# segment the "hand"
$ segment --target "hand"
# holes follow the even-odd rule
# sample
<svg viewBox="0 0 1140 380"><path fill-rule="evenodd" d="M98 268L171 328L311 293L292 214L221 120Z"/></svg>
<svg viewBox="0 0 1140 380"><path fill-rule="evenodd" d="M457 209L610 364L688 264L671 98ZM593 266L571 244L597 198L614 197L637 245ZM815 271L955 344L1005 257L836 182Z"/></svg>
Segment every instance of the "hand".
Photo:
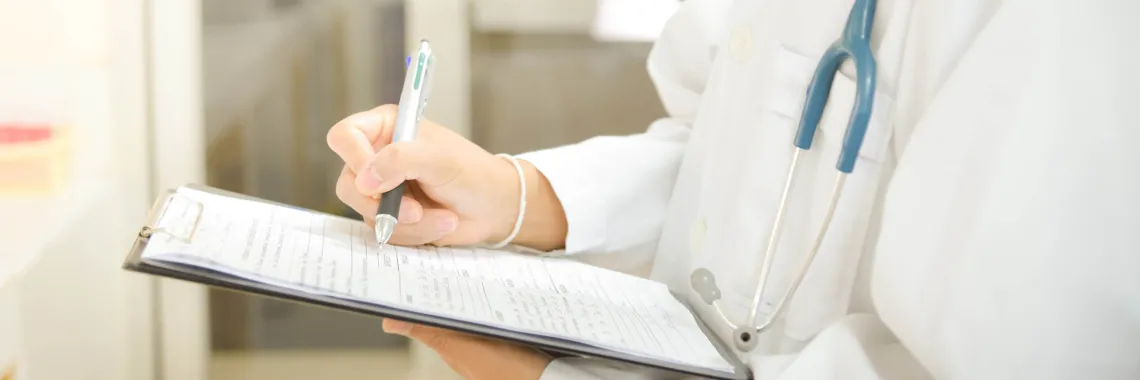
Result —
<svg viewBox="0 0 1140 380"><path fill-rule="evenodd" d="M518 215L519 179L515 168L509 161L495 156L448 129L428 120L421 120L416 140L390 143L397 112L396 105L386 105L350 116L331 128L327 137L328 145L346 162L336 186L338 197L360 214L371 224L378 207L378 196L407 181L396 228L389 242L399 245L463 245L498 242L510 235ZM514 243L544 250L560 248L565 242L566 220L560 204L543 176L529 163L522 162L528 187L528 207L524 224Z"/></svg>
<svg viewBox="0 0 1140 380"><path fill-rule="evenodd" d="M500 341L492 340L452 331L389 319L385 319L382 326L386 332L406 336L419 341L435 351L451 368L466 379L475 380L485 379L522 380L538 380L547 366L552 360L550 356L528 348Z"/></svg>

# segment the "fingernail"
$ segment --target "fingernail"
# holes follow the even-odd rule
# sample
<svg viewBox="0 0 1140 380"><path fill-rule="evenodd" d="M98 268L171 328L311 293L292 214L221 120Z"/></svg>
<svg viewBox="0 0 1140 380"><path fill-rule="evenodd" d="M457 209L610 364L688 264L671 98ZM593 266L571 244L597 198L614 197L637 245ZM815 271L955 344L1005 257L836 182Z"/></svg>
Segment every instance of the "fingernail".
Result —
<svg viewBox="0 0 1140 380"><path fill-rule="evenodd" d="M375 171L370 167L362 173L362 184L365 188L369 190L378 188L381 183L381 177L375 173Z"/></svg>
<svg viewBox="0 0 1140 380"><path fill-rule="evenodd" d="M437 227L438 231L443 232L450 232L454 231L457 226L457 220L449 217L447 218L442 218L437 221Z"/></svg>
<svg viewBox="0 0 1140 380"><path fill-rule="evenodd" d="M385 331L385 332L398 335L407 336L413 326L409 323L401 321L392 319L387 319L383 326Z"/></svg>

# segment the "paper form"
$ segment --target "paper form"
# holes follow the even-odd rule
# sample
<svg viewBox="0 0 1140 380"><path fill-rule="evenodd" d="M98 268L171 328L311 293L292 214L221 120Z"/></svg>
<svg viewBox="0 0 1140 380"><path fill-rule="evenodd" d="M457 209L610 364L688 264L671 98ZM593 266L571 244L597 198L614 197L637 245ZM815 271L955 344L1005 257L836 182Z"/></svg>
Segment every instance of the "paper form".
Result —
<svg viewBox="0 0 1140 380"><path fill-rule="evenodd" d="M185 188L172 198L157 227L186 233L198 210L193 201L204 203L192 244L173 238L176 234L154 234L143 253L143 259L168 261L199 266L274 285L485 324L526 332L571 340L632 354L700 367L732 371L733 367L725 361L696 324L695 317L669 293L665 285L564 259L546 258L486 249L378 246L368 225L345 218L212 194Z"/></svg>

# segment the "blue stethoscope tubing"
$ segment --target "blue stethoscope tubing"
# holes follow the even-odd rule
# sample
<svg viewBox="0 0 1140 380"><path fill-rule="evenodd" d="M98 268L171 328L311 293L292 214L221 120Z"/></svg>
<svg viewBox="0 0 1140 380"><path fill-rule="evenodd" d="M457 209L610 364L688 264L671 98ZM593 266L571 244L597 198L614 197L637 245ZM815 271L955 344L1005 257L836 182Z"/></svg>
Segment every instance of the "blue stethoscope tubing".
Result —
<svg viewBox="0 0 1140 380"><path fill-rule="evenodd" d="M876 87L877 65L870 46L871 35L876 5L876 0L855 0L847 20L841 37L826 50L819 62L806 92L805 104L793 143L795 147L778 208L770 234L757 286L746 323L739 325L732 323L716 301L721 297L712 272L701 267L692 273L692 287L706 303L712 305L726 324L734 329L734 346L741 351L751 351L759 342L757 335L771 327L776 320L782 316L787 306L811 266L827 232L846 178L853 170L869 125ZM824 219L811 249L789 287L763 322L757 325L758 312L762 303L784 219L787 204L800 153L810 150L825 108L835 76L845 59L853 59L856 70L856 95L836 166L838 174Z"/></svg>

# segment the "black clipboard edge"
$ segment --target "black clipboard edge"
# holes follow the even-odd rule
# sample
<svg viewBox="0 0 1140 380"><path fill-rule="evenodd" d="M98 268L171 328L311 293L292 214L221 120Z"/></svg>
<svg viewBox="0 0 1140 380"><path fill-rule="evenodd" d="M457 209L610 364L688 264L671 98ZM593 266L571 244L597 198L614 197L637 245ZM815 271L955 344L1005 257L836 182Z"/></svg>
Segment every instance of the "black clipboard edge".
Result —
<svg viewBox="0 0 1140 380"><path fill-rule="evenodd" d="M221 289L340 311L367 315L382 318L392 318L461 332L483 337L521 343L552 352L586 358L597 358L712 379L735 380L752 380L751 372L711 330L700 318L694 318L701 330L725 360L735 367L735 372L731 374L696 367L681 365L657 359L637 356L567 340L526 333L455 319L330 296L302 292L263 283L195 266L164 262L160 264L152 263L142 259L142 254L158 220L169 203L177 193L177 189L167 191L156 200L149 213L146 224L142 227L122 265L122 269L133 272L200 284ZM187 185L186 188L292 208L296 207L200 185ZM681 303L692 312L691 306L681 298L674 294Z"/></svg>

